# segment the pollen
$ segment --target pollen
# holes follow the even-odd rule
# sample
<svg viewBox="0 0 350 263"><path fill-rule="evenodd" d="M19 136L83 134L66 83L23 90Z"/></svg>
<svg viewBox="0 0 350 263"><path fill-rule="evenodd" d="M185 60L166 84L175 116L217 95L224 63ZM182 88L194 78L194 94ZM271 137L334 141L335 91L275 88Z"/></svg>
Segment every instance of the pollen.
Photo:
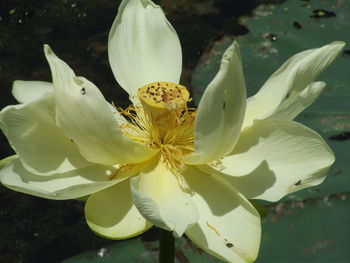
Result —
<svg viewBox="0 0 350 263"><path fill-rule="evenodd" d="M135 141L157 150L161 153L162 159L173 172L178 174L186 168L183 162L183 156L194 152L194 130L195 108L187 108L187 102L190 101L189 93L185 87L178 84L167 82L155 82L146 85L138 90L138 94L141 105L130 105L126 110L118 109L126 118L126 121L120 126L123 133Z"/></svg>

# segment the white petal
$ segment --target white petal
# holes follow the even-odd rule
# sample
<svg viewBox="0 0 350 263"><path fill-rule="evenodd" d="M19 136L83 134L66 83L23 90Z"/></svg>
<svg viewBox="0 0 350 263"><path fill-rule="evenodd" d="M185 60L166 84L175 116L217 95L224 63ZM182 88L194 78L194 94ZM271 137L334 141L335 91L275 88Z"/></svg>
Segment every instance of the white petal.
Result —
<svg viewBox="0 0 350 263"><path fill-rule="evenodd" d="M314 102L319 96L324 89L326 82L313 82L305 88L302 92L295 94L291 94L291 96L284 100L271 117L272 118L279 118L292 120L293 119L306 108Z"/></svg>
<svg viewBox="0 0 350 263"><path fill-rule="evenodd" d="M9 156L5 158L0 160L0 169L1 169L13 160L18 158L18 156L16 155L11 155L13 156Z"/></svg>
<svg viewBox="0 0 350 263"><path fill-rule="evenodd" d="M53 91L53 88L52 83L48 82L40 81L27 81L17 80L13 82L12 93L13 95L19 103L27 103L31 102L40 98L44 95L48 93Z"/></svg>
<svg viewBox="0 0 350 263"><path fill-rule="evenodd" d="M116 169L110 166L97 165L78 169L67 173L48 176L41 176L30 172L23 166L19 159L16 159L0 170L0 182L5 186L16 191L32 195L49 199L61 200L70 199L74 199L88 195L113 185L125 179L124 177L119 179L111 180L108 177L116 173Z"/></svg>
<svg viewBox="0 0 350 263"><path fill-rule="evenodd" d="M135 142L123 134L110 108L110 105L105 100L103 96L93 83L81 77L75 77L74 73L67 64L58 58L48 46L45 46L45 53L51 68L54 87L54 91L56 106L56 119L59 126L65 134L77 144L82 155L87 159L92 162L109 165L120 163L134 163L146 160L152 156L153 151L141 144Z"/></svg>
<svg viewBox="0 0 350 263"><path fill-rule="evenodd" d="M266 82L256 95L248 99L247 108L243 127L247 127L252 124L254 119L262 119L267 118L273 114L278 108L285 98L289 96L291 92L300 93L313 81L317 78L319 74L329 66L341 51L345 44L345 42L337 41L316 49L307 50L297 54L292 57L283 64Z"/></svg>
<svg viewBox="0 0 350 263"><path fill-rule="evenodd" d="M125 180L125 181L91 195L88 199L85 206L85 215L87 223L92 230L103 237L115 239L123 239L132 237L140 234L149 229L152 225L144 219L132 202L130 190L130 184L129 180Z"/></svg>
<svg viewBox="0 0 350 263"><path fill-rule="evenodd" d="M221 180L217 176L206 174L194 168L188 170L186 179L193 193L191 198L197 207L199 212L199 218L198 223L186 231L186 235L195 243L207 252L228 262L242 263L245 262L252 262L256 259L259 249L261 232L260 227L260 216L248 200L241 195L231 186Z"/></svg>
<svg viewBox="0 0 350 263"><path fill-rule="evenodd" d="M196 222L198 217L198 212L195 206L189 197L184 193L179 184L180 179L170 171L166 165L156 157L146 165L138 177L131 179L131 191L134 202L135 205L143 216L145 218L153 224L159 227L173 232L174 237L179 237L183 234L185 230Z"/></svg>
<svg viewBox="0 0 350 263"><path fill-rule="evenodd" d="M226 179L248 198L262 199L275 202L287 194L312 186L319 184L323 181L335 159L331 150L321 137L314 131L298 123L281 119L269 119L267 120L255 121L253 125L245 130L241 135L239 141L231 155L225 157L221 162L221 164L213 167L215 169L226 175Z"/></svg>
<svg viewBox="0 0 350 263"><path fill-rule="evenodd" d="M92 165L80 153L74 142L64 135L55 122L55 109L53 96L52 93L43 96L35 101L13 106L9 106L3 109L0 114L0 126L15 151L28 170L38 174L47 175L67 172L78 168Z"/></svg>
<svg viewBox="0 0 350 263"><path fill-rule="evenodd" d="M138 89L149 83L159 81L164 81L178 83L180 78L182 62L181 46L177 35L171 24L167 21L161 8L149 0L124 0L120 5L117 16L109 34L108 51L110 64L113 72L119 84L128 92L131 97L136 95Z"/></svg>
<svg viewBox="0 0 350 263"><path fill-rule="evenodd" d="M199 164L218 159L232 151L238 139L244 117L246 102L246 92L240 54L238 45L235 41L226 51L223 56L219 72L207 88L201 99L197 112L195 123L195 152L185 157L185 163Z"/></svg>

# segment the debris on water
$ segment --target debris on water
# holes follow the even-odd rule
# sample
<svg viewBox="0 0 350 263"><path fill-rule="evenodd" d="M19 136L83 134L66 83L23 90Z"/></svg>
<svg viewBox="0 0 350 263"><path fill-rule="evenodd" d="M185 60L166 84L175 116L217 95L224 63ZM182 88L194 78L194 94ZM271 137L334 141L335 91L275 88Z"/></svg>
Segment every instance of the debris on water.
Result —
<svg viewBox="0 0 350 263"><path fill-rule="evenodd" d="M338 141L342 141L349 140L350 138L350 132L346 131L341 133L340 133L329 137L329 139Z"/></svg>
<svg viewBox="0 0 350 263"><path fill-rule="evenodd" d="M330 11L323 9L314 9L312 12L313 14L309 16L313 18L323 18L336 17L336 13L332 11Z"/></svg>
<svg viewBox="0 0 350 263"><path fill-rule="evenodd" d="M302 26L299 22L295 21L293 23L293 27L297 29L301 29L302 27Z"/></svg>
<svg viewBox="0 0 350 263"><path fill-rule="evenodd" d="M306 2L301 6L304 7L310 4L310 0L303 0L301 1Z"/></svg>
<svg viewBox="0 0 350 263"><path fill-rule="evenodd" d="M347 199L347 195L345 194L335 194L335 196L336 198L341 200L344 201Z"/></svg>
<svg viewBox="0 0 350 263"><path fill-rule="evenodd" d="M324 240L326 241L317 242L312 245L312 246L304 248L302 248L302 251L305 253L309 253L314 254L321 251L334 251L335 249L335 243L337 243L333 240Z"/></svg>
<svg viewBox="0 0 350 263"><path fill-rule="evenodd" d="M350 49L346 49L348 50L344 50L342 54L343 58L344 57L350 56Z"/></svg>
<svg viewBox="0 0 350 263"><path fill-rule="evenodd" d="M319 202L323 205L327 207L333 207L333 204L329 201L331 201L330 197L326 196L328 197L325 197L321 198Z"/></svg>
<svg viewBox="0 0 350 263"><path fill-rule="evenodd" d="M271 41L277 41L278 37L278 35L277 34L269 33L270 34L266 34L265 37L266 38L270 40Z"/></svg>
<svg viewBox="0 0 350 263"><path fill-rule="evenodd" d="M301 209L305 207L305 203L304 201L294 200L296 201L292 201L291 204L291 208L299 208Z"/></svg>
<svg viewBox="0 0 350 263"><path fill-rule="evenodd" d="M338 168L337 169L336 168L332 174L333 176L337 176L341 174L342 173L342 169Z"/></svg>
<svg viewBox="0 0 350 263"><path fill-rule="evenodd" d="M9 13L11 15L12 15L16 12L16 8L14 8L10 10Z"/></svg>
<svg viewBox="0 0 350 263"><path fill-rule="evenodd" d="M102 258L108 255L109 253L107 249L106 248L102 248L97 251L97 255Z"/></svg>

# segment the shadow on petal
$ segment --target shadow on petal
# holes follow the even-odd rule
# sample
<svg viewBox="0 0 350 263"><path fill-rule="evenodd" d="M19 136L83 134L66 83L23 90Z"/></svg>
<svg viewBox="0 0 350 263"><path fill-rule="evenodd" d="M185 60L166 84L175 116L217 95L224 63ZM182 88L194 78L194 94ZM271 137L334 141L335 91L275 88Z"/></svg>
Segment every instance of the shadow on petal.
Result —
<svg viewBox="0 0 350 263"><path fill-rule="evenodd" d="M128 178L127 177L123 177L112 180L109 179L109 175L113 174L116 170L116 168L107 166L97 165L83 168L62 174L57 174L50 176L43 176L32 173L25 168L19 159L15 159L0 170L0 180L3 185L11 189L21 192L49 199L63 200L66 199L76 199L104 189Z"/></svg>
<svg viewBox="0 0 350 263"><path fill-rule="evenodd" d="M186 171L186 180L193 191L191 197L193 201L198 208L199 214L199 218L198 222L186 231L186 235L196 244L207 252L228 262L252 262L256 258L260 241L260 217L258 213L248 200L231 185L217 174L210 173L206 173L195 168L189 167Z"/></svg>
<svg viewBox="0 0 350 263"><path fill-rule="evenodd" d="M53 181L59 179L70 178L76 176L83 178L88 181L95 182L105 182L109 180L109 176L116 172L116 168L109 166L99 165L95 165L74 170L74 171L63 173L54 174L49 176L44 176L35 174L27 170L23 165L20 160L18 161L14 161L12 171L21 176L21 180L25 183L34 182L46 182Z"/></svg>
<svg viewBox="0 0 350 263"><path fill-rule="evenodd" d="M268 164L266 160L264 160L252 171L246 175L237 177L233 176L229 176L225 174L220 175L231 184L241 193L247 198L250 199L254 198L264 193L268 189L274 186L276 180L276 176L274 172L270 169Z"/></svg>
<svg viewBox="0 0 350 263"><path fill-rule="evenodd" d="M131 209L133 204L131 200L131 197L129 184L129 180L125 180L125 181L91 195L86 204L94 210L95 217L88 219L93 223L101 227L108 228L114 226L118 224L123 220L125 216ZM115 197L123 197L123 199L119 199Z"/></svg>
<svg viewBox="0 0 350 263"><path fill-rule="evenodd" d="M223 175L213 174L206 174L202 171L192 172L195 168L189 166L186 172L186 180L190 187L193 192L199 195L204 199L207 204L213 215L218 216L222 216L237 208L238 206L242 206L244 209L253 214L257 214L256 213L255 209L246 202L238 202L242 197L236 193L235 185L233 184L234 188L230 188L233 186L227 184L227 181L221 179ZM233 178L224 174L226 180L226 178L230 179ZM208 177L206 176L210 177L204 180L203 177ZM233 200L234 197L238 200ZM227 202L228 199L231 202Z"/></svg>

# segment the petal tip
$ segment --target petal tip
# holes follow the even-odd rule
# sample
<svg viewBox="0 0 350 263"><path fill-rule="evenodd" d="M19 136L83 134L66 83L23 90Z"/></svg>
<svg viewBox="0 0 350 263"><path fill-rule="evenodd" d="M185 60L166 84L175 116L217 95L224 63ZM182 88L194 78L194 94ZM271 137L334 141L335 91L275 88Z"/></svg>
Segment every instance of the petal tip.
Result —
<svg viewBox="0 0 350 263"><path fill-rule="evenodd" d="M54 52L52 50L51 48L48 44L44 44L44 51L45 55L49 55Z"/></svg>
<svg viewBox="0 0 350 263"><path fill-rule="evenodd" d="M222 58L222 62L228 62L234 59L236 59L241 60L240 49L239 50L239 45L237 41L233 41L231 45L228 47L224 53Z"/></svg>
<svg viewBox="0 0 350 263"><path fill-rule="evenodd" d="M343 48L346 44L346 42L342 41L335 41L330 44L333 45L334 45L340 48Z"/></svg>

